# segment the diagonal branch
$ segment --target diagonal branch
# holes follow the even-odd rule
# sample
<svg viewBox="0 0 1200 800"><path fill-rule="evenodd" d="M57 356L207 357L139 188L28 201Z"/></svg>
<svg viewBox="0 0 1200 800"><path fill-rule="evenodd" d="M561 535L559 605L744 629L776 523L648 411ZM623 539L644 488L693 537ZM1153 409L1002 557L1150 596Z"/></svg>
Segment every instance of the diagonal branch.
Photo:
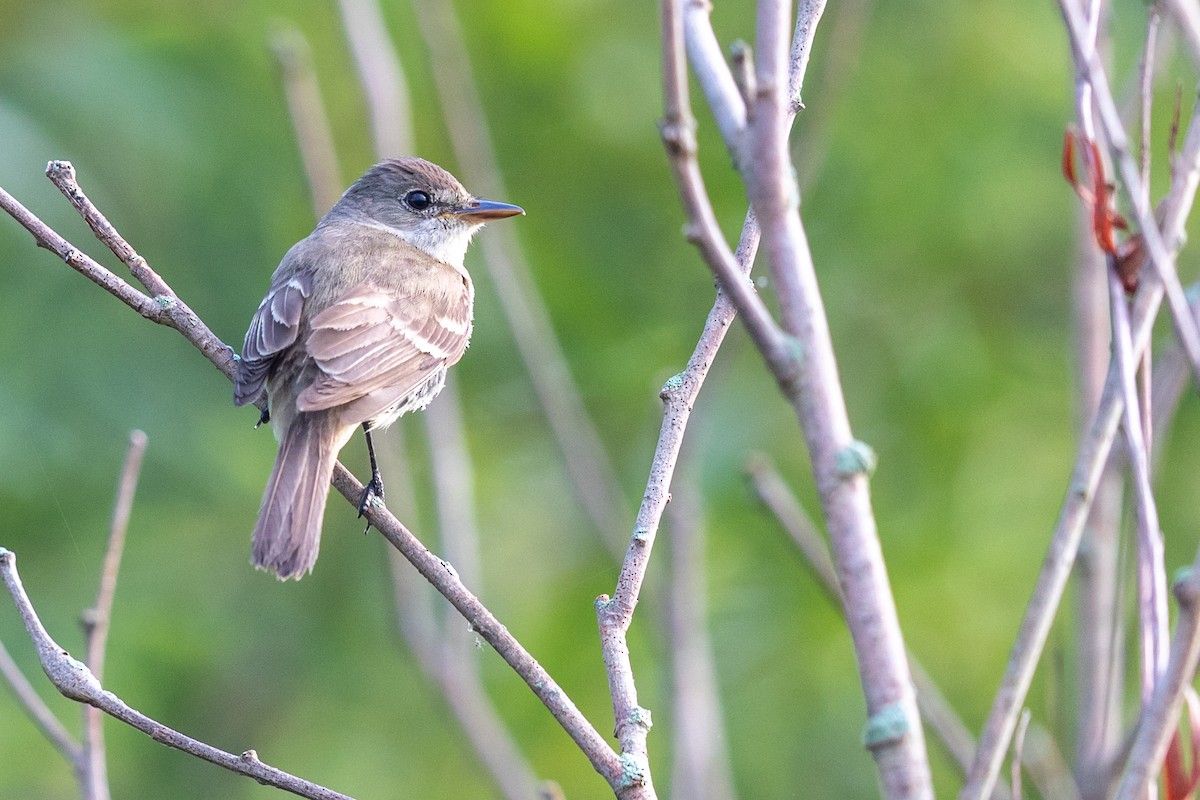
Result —
<svg viewBox="0 0 1200 800"><path fill-rule="evenodd" d="M163 725L130 707L113 693L104 689L100 682L87 666L74 658L51 638L43 626L23 586L16 568L16 555L11 551L0 546L0 578L7 588L37 651L42 668L55 687L66 697L95 707L148 735L156 741L258 781L313 800L351 800L347 796L310 782L263 763L251 749L238 756L191 738Z"/></svg>
<svg viewBox="0 0 1200 800"><path fill-rule="evenodd" d="M826 542L773 465L763 455L750 459L747 469L757 494L803 555L807 565L830 601L840 612L845 613L844 598L833 561ZM965 775L970 766L976 747L975 741L957 713L924 668L910 650L908 659L916 689L918 706L925 722L942 742L958 769ZM1012 797L1008 787L1001 785L993 800Z"/></svg>
<svg viewBox="0 0 1200 800"><path fill-rule="evenodd" d="M0 674L9 686L18 702L43 735L72 766L78 764L82 756L82 746L62 724L34 689L1 641L0 644Z"/></svg>

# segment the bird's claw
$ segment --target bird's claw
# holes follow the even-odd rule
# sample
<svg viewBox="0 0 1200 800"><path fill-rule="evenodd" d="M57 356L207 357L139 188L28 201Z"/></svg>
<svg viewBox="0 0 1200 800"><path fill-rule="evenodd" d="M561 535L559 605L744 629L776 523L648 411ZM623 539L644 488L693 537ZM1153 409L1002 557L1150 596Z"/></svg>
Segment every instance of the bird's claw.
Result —
<svg viewBox="0 0 1200 800"><path fill-rule="evenodd" d="M378 473L374 473L363 489L358 506L358 517L363 519L368 508L374 506L382 506L385 494L382 479ZM370 531L371 524L368 519L364 534Z"/></svg>

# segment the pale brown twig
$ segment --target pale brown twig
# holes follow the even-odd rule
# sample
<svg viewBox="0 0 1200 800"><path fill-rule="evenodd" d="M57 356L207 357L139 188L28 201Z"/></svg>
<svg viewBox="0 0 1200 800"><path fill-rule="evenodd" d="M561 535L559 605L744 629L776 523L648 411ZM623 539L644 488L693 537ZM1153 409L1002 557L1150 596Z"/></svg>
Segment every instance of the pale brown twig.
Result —
<svg viewBox="0 0 1200 800"><path fill-rule="evenodd" d="M310 198L317 217L324 215L340 197L343 184L330 125L322 101L308 43L300 31L292 25L281 25L270 37L271 49L280 68L281 80L309 187Z"/></svg>
<svg viewBox="0 0 1200 800"><path fill-rule="evenodd" d="M528 261L513 228L500 227L480 240L484 262L514 341L562 456L575 494L606 545L619 557L623 552L623 538L615 538L625 527L627 504L605 446L583 402L550 317L533 281ZM430 66L450 143L463 175L474 191L502 199L509 196L502 180L481 99L474 81L470 57L453 4L416 1L410 4L432 56Z"/></svg>
<svg viewBox="0 0 1200 800"><path fill-rule="evenodd" d="M691 800L732 800L736 795L727 751L724 745L722 714L712 642L708 626L708 605L705 522L699 505L701 496L694 480L678 481L666 514L669 549L669 567L668 626L672 675L673 761L671 784L674 796Z"/></svg>
<svg viewBox="0 0 1200 800"><path fill-rule="evenodd" d="M1156 685L1148 703L1144 705L1124 773L1115 796L1119 800L1135 800L1146 795L1147 788L1156 780L1177 724L1184 700L1184 690L1194 679L1200 659L1200 552L1192 565L1176 582L1174 590L1179 612L1166 670Z"/></svg>
<svg viewBox="0 0 1200 800"><path fill-rule="evenodd" d="M1137 540L1137 580L1139 631L1138 639L1141 646L1142 698L1148 699L1156 681L1166 665L1169 631L1166 593L1167 587L1162 537L1158 522L1158 512L1151 485L1149 458L1144 433L1141 401L1136 384L1137 361L1133 359L1128 311L1124 288L1114 266L1109 269L1110 303L1112 310L1114 365L1121 380L1121 390L1123 395L1125 440L1132 474Z"/></svg>
<svg viewBox="0 0 1200 800"><path fill-rule="evenodd" d="M1064 591L1100 479L1105 470L1123 408L1119 374L1112 363L1096 413L1080 446L1070 481L1070 487L1014 645L1006 671L979 740L979 748L959 800L982 800L987 797L1000 769L1001 763ZM1200 183L1200 115L1193 114L1181 156L1174 162L1171 188L1160 207L1163 239L1176 251L1184 237L1184 226ZM1163 298L1161 282L1147 279L1134 299L1131 320L1132 357L1137 360L1147 349L1154 320Z"/></svg>
<svg viewBox="0 0 1200 800"><path fill-rule="evenodd" d="M167 727L130 707L112 692L106 690L87 666L74 658L51 638L43 626L23 586L16 568L16 555L11 551L0 546L0 577L7 588L37 651L42 668L54 686L66 697L95 707L146 734L156 741L260 782L314 800L350 800L347 796L310 782L263 763L252 750L236 755L226 752Z"/></svg>
<svg viewBox="0 0 1200 800"><path fill-rule="evenodd" d="M74 767L82 761L82 746L62 724L34 689L1 641L0 643L0 673L11 690L18 703L50 744Z"/></svg>
<svg viewBox="0 0 1200 800"><path fill-rule="evenodd" d="M365 91L373 141L377 153L382 157L397 157L413 153L412 127L409 121L410 104L407 84L399 58L387 35L387 25L377 0L338 0L344 27L356 65L360 84Z"/></svg>
<svg viewBox="0 0 1200 800"><path fill-rule="evenodd" d="M82 616L85 639L86 663L97 681L103 682L106 647L118 574L134 497L147 440L145 432L136 429L131 434L124 464L121 472L95 604ZM110 795L103 732L103 718L99 708L86 704L84 711L83 757L80 771L84 797L88 800L106 800Z"/></svg>
<svg viewBox="0 0 1200 800"><path fill-rule="evenodd" d="M807 238L798 212L799 196L786 141L788 103L787 80L788 49L787 20L788 3L783 0L762 0L758 7L756 46L758 98L752 106L746 180L748 194L762 230L762 248L770 265L783 327L805 354L795 379L783 388L803 431L846 603L846 614L869 716L865 741L876 761L885 798L933 797L932 781L902 634L881 550L870 496L868 475L873 466L873 453L853 437Z"/></svg>
<svg viewBox="0 0 1200 800"><path fill-rule="evenodd" d="M1067 27L1078 69L1084 74L1094 93L1094 99L1111 151L1116 155L1116 164L1130 196L1136 221L1140 229L1149 259L1162 284L1175 332L1188 357L1195 375L1200 379L1200 330L1193 319L1176 270L1174 258L1159 229L1136 163L1130 152L1129 140L1124 128L1104 70L1093 47L1089 48L1085 40L1087 24L1072 0L1059 0L1059 6Z"/></svg>

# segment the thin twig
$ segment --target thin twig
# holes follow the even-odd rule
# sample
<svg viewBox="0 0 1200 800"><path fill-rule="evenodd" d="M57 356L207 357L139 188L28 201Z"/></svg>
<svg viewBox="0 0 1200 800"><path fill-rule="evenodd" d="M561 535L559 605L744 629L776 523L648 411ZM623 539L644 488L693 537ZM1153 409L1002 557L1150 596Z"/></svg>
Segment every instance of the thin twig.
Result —
<svg viewBox="0 0 1200 800"><path fill-rule="evenodd" d="M1190 568L1175 584L1174 591L1180 609L1166 671L1156 686L1149 702L1144 706L1124 774L1116 794L1117 800L1134 800L1145 795L1146 788L1156 780L1182 708L1185 688L1192 683L1200 660L1200 553Z"/></svg>
<svg viewBox="0 0 1200 800"><path fill-rule="evenodd" d="M97 235L125 264L151 295L145 295L74 246L30 212L4 189L0 187L0 206L32 235L39 246L51 251L71 267L113 295L146 319L176 330L228 377L232 378L235 363L232 349L219 340L187 305L183 303L138 254L121 239L77 185L73 165L64 161L51 161L45 173L76 208Z"/></svg>
<svg viewBox="0 0 1200 800"><path fill-rule="evenodd" d="M1135 217L1144 240L1149 257L1163 286L1174 329L1188 357L1195 375L1200 379L1200 330L1193 319L1176 270L1173 256L1160 231L1148 199L1149 195L1142 182L1138 165L1130 153L1129 140L1124 128L1104 70L1093 47L1089 49L1085 39L1087 24L1072 0L1059 0L1060 9L1067 26L1078 68L1084 72L1093 90L1095 103L1111 149L1133 205Z"/></svg>
<svg viewBox="0 0 1200 800"><path fill-rule="evenodd" d="M1074 571L1077 702L1077 716L1074 772L1084 797L1095 800L1105 796L1111 777L1111 763L1119 743L1124 667L1124 648L1119 645L1124 615L1121 609L1120 534L1124 496L1123 471L1111 463L1104 471L1085 528ZM1077 435L1081 438L1101 399L1111 351L1107 261L1095 243L1090 210L1078 205L1073 301L1077 367Z"/></svg>
<svg viewBox="0 0 1200 800"><path fill-rule="evenodd" d="M480 246L486 267L518 351L563 458L571 484L585 512L615 556L623 554L623 540L615 537L626 527L627 504L603 441L586 409L547 310L533 280L529 263L512 228L501 228L480 239ZM503 199L509 195L502 181L483 106L473 77L470 55L452 3L411 2L417 22L431 53L431 71L452 149L466 181L474 190Z"/></svg>
<svg viewBox="0 0 1200 800"><path fill-rule="evenodd" d="M672 674L674 746L671 784L674 796L691 800L732 800L736 795L725 740L713 649L708 623L705 525L699 503L701 496L693 479L677 483L667 514L670 573L668 607L668 625Z"/></svg>
<svg viewBox="0 0 1200 800"><path fill-rule="evenodd" d="M81 762L82 756L82 746L62 724L34 689L1 641L0 644L0 672L19 704L51 745L73 766Z"/></svg>
<svg viewBox="0 0 1200 800"><path fill-rule="evenodd" d="M622 766L612 749L547 672L520 644L499 621L462 583L452 565L434 555L386 508L373 506L365 513L369 521L462 615L476 632L487 641L526 683L580 748L596 770L616 789L622 782ZM353 505L357 505L364 486L340 463L335 467L333 486Z"/></svg>
<svg viewBox="0 0 1200 800"><path fill-rule="evenodd" d="M0 546L0 577L7 588L37 651L42 668L55 687L66 697L95 707L148 735L156 741L265 784L314 800L350 800L346 796L263 763L251 749L239 755L223 751L178 732L133 709L113 693L104 689L100 682L87 666L74 658L51 638L43 626L23 586L16 568L16 555L11 551Z"/></svg>
<svg viewBox="0 0 1200 800"><path fill-rule="evenodd" d="M388 36L386 22L379 4L376 0L338 0L345 30L356 65L360 84L366 93L373 141L377 152L384 157L395 157L412 153L409 92L399 57Z"/></svg>
<svg viewBox="0 0 1200 800"><path fill-rule="evenodd" d="M1031 711L1027 708L1022 711L1014 737L1011 770L1011 782L1014 799L1022 800L1023 796L1021 774L1024 751L1025 735L1032 717Z"/></svg>
<svg viewBox="0 0 1200 800"><path fill-rule="evenodd" d="M1000 771L1001 764L1067 582L1078 551L1080 539L1109 456L1123 409L1120 381L1115 364L1110 364L1109 374L1094 417L1081 443L1070 481L1070 487L1014 645L1006 671L979 740L979 747L960 800L985 800ZM1174 252L1183 241L1185 224L1200 184L1200 117L1194 112L1181 156L1174 164L1170 192L1161 204L1162 236ZM1138 359L1147 349L1154 320L1163 299L1162 283L1148 279L1135 297L1131 317L1132 358Z"/></svg>
<svg viewBox="0 0 1200 800"><path fill-rule="evenodd" d="M86 663L97 681L103 682L106 648L118 575L134 496L147 440L146 433L135 429L131 435L120 477L96 599L92 608L85 612L83 619L85 639ZM106 800L110 796L103 731L103 718L98 708L86 704L84 711L83 759L81 765L83 793L86 800Z"/></svg>
<svg viewBox="0 0 1200 800"><path fill-rule="evenodd" d="M1123 395L1125 439L1132 471L1138 548L1137 555L1139 635L1142 669L1142 699L1148 700L1154 685L1166 666L1169 632L1167 604L1167 588L1162 537L1159 526L1157 508L1150 481L1150 469L1136 380L1137 362L1133 359L1128 311L1124 288L1114 266L1109 270L1110 304L1112 309L1114 363L1121 380L1121 390Z"/></svg>
<svg viewBox="0 0 1200 800"><path fill-rule="evenodd" d="M289 25L278 29L270 37L271 49L280 68L281 80L309 187L311 201L317 216L322 216L339 199L343 184L329 121L322 102L308 42L296 27Z"/></svg>
<svg viewBox="0 0 1200 800"><path fill-rule="evenodd" d="M1188 0L1166 0L1167 7L1174 17L1179 28L1182 32L1186 43L1194 61L1200 66L1200 10L1195 3Z"/></svg>

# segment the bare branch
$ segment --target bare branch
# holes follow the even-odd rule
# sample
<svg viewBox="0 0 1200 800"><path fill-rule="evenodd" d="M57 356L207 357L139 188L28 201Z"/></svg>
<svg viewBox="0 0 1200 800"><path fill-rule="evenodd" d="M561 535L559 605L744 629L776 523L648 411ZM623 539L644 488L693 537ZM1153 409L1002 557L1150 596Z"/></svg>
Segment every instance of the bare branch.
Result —
<svg viewBox="0 0 1200 800"><path fill-rule="evenodd" d="M1114 266L1109 272L1110 304L1112 308L1114 365L1121 380L1124 411L1124 427L1133 478L1138 548L1137 554L1139 635L1142 669L1142 696L1144 701L1148 699L1156 681L1166 666L1169 631L1169 625L1166 595L1167 591L1162 535L1159 527L1157 508L1150 481L1149 455L1144 435L1141 405L1136 384L1137 361L1133 359L1127 303L1123 286Z"/></svg>
<svg viewBox="0 0 1200 800"><path fill-rule="evenodd" d="M82 757L82 746L62 724L34 689L2 643L0 641L0 673L12 691L18 702L43 735L60 753L73 766L78 764Z"/></svg>
<svg viewBox="0 0 1200 800"><path fill-rule="evenodd" d="M1182 708L1185 690L1195 677L1200 656L1200 553L1188 571L1177 580L1174 591L1180 609L1165 675L1156 685L1149 702L1144 705L1127 765L1116 795L1119 800L1132 800L1146 796L1146 787L1156 780Z"/></svg>
<svg viewBox="0 0 1200 800"><path fill-rule="evenodd" d="M47 168L47 174L77 209L103 242L111 248L153 296L146 296L78 249L30 212L6 191L0 188L0 206L33 235L38 245L54 253L70 266L123 302L146 319L176 330L228 377L232 377L234 370L233 351L216 337L200 319L116 233L75 182L74 167L67 161L52 161Z"/></svg>
<svg viewBox="0 0 1200 800"><path fill-rule="evenodd" d="M270 40L271 48L280 67L281 79L308 182L311 201L318 217L324 215L340 197L343 185L329 121L322 102L307 40L298 29L290 25L274 31Z"/></svg>
<svg viewBox="0 0 1200 800"><path fill-rule="evenodd" d="M1200 65L1200 8L1188 0L1167 0L1166 5L1181 31L1193 59L1196 63Z"/></svg>
<svg viewBox="0 0 1200 800"><path fill-rule="evenodd" d="M99 681L86 665L75 659L52 639L42 625L25 591L16 568L16 555L11 551L0 546L0 576L8 590L37 651L42 668L55 687L66 697L92 706L141 731L160 743L187 753L236 773L253 778L259 782L314 800L350 800L347 796L310 782L263 763L251 749L237 756L223 751L171 729L130 707L113 693L104 689Z"/></svg>
<svg viewBox="0 0 1200 800"><path fill-rule="evenodd" d="M367 107L371 122L372 138L378 153L383 157L393 157L413 153L411 133L409 92L399 58L388 37L386 23L377 0L339 0L345 30L356 65L360 83L367 95Z"/></svg>
<svg viewBox="0 0 1200 800"><path fill-rule="evenodd" d="M1083 438L1070 481L1070 487L998 691L984 729L968 781L960 795L960 800L985 800L994 783L1034 673L1078 551L1080 539L1111 449L1123 409L1120 376L1112 363L1095 416ZM1179 248L1184 236L1184 228L1200 179L1200 118L1194 113L1183 149L1174 166L1171 189L1159 208L1163 221L1161 238L1170 243L1173 252ZM1132 358L1137 359L1147 350L1153 323L1163 297L1162 285L1156 281L1147 281L1135 297L1131 317Z"/></svg>
<svg viewBox="0 0 1200 800"><path fill-rule="evenodd" d="M784 330L798 342L804 357L795 380L781 385L793 406L803 430L846 603L846 618L854 645L869 716L865 741L876 761L885 798L933 797L931 777L902 635L879 542L869 491L868 475L873 465L873 453L852 435L828 327L805 232L799 214L799 192L787 149L788 70L787 1L761 0L758 9L756 44L758 97L750 112L752 121L746 175L748 194L762 230L762 247L769 261Z"/></svg>
<svg viewBox="0 0 1200 800"><path fill-rule="evenodd" d="M725 740L714 653L709 630L705 523L700 505L701 497L694 480L686 480L675 492L667 513L670 565L670 583L668 603L668 625L672 674L674 747L671 785L673 796L692 800L732 800L736 795Z"/></svg>
<svg viewBox="0 0 1200 800"><path fill-rule="evenodd" d="M87 664L98 682L103 680L106 647L117 580L133 501L147 440L146 433L136 429L131 434L124 465L122 469L95 603L93 607L85 612L83 620ZM103 730L103 718L98 708L89 705L84 707L83 759L80 765L84 796L87 800L106 800L110 795L108 783Z"/></svg>
<svg viewBox="0 0 1200 800"><path fill-rule="evenodd" d="M1191 314L1175 267L1174 258L1161 233L1148 200L1149 194L1143 185L1138 166L1131 154L1126 134L1104 70L1093 47L1088 47L1085 39L1087 22L1080 18L1080 11L1071 0L1059 0L1059 6L1067 26L1078 67L1084 72L1094 92L1095 103L1108 140L1129 195L1149 256L1162 283L1175 330L1196 375L1200 379L1200 332Z"/></svg>
<svg viewBox="0 0 1200 800"><path fill-rule="evenodd" d="M616 557L622 554L623 537L615 538L626 526L627 503L602 440L584 404L548 312L532 278L530 266L514 230L501 227L480 240L484 262L515 343L565 463L572 486L590 520ZM416 1L411 4L421 31L432 53L431 69L450 142L467 184L489 196L509 197L501 178L482 102L474 81L469 52L453 4Z"/></svg>
<svg viewBox="0 0 1200 800"><path fill-rule="evenodd" d="M520 644L496 618L464 585L451 565L433 554L401 523L385 507L371 506L365 513L370 522L463 616L475 631L479 633L529 686L584 753L597 771L615 788L622 782L622 766L612 749L547 672ZM340 463L335 467L333 486L355 507L362 493L363 485Z"/></svg>

